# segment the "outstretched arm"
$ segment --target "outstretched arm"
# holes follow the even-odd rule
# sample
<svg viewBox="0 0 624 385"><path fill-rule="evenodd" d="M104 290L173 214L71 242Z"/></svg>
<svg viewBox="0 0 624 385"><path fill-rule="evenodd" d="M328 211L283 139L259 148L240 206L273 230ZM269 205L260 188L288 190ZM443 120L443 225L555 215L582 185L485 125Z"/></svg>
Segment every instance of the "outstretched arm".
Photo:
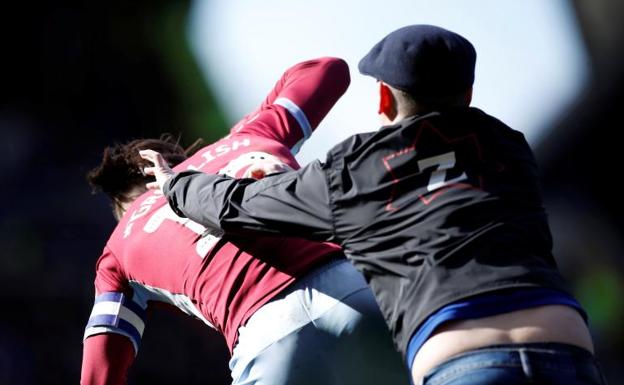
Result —
<svg viewBox="0 0 624 385"><path fill-rule="evenodd" d="M274 139L290 148L292 153L296 153L302 144L312 133L346 90L350 81L348 65L342 59L331 57L322 57L299 63L286 70L273 89L258 109L245 117L231 130L232 134L245 133Z"/></svg>
<svg viewBox="0 0 624 385"><path fill-rule="evenodd" d="M142 157L153 162L154 166L145 169L146 174L155 176L157 181L147 184L148 188L162 189L168 179L172 179L165 190L172 208L178 215L187 217L205 226L238 233L257 231L301 236L316 240L334 240L335 234L325 171L320 163L316 162L297 172L289 172L254 182L248 179L238 180L213 175L196 175L190 171L175 175L157 152L147 150L140 153ZM287 70L260 108L232 129L232 135L241 132L272 138L286 145L295 153L302 142L307 138L346 90L350 81L347 63L340 59L327 57L299 63Z"/></svg>
<svg viewBox="0 0 624 385"><path fill-rule="evenodd" d="M187 171L176 174L165 182L163 190L172 208L177 214L209 227L222 229L226 232L241 234L256 232L297 236L320 241L337 241L325 170L320 162L316 161L299 170L282 173L256 181L252 179L235 179L224 176L204 174L200 172Z"/></svg>

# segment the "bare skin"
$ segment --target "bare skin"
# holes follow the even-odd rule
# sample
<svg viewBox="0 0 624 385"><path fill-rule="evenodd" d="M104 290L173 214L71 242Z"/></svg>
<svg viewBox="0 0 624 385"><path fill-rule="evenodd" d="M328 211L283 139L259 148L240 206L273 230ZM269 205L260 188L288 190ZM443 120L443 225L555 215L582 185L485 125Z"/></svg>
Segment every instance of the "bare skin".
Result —
<svg viewBox="0 0 624 385"><path fill-rule="evenodd" d="M419 384L425 374L431 369L458 354L475 349L493 345L544 342L552 342L565 343L583 348L593 353L593 345L589 331L584 321L578 312L571 307L558 305L549 305L506 313L490 317L460 321L452 321L440 326L421 348L415 358L412 369L412 377L415 384Z"/></svg>

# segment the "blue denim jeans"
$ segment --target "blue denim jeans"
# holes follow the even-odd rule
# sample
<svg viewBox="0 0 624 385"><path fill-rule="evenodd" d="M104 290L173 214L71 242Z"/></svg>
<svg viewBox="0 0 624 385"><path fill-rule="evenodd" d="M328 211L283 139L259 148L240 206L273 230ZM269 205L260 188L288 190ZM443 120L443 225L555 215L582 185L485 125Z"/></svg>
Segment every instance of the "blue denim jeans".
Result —
<svg viewBox="0 0 624 385"><path fill-rule="evenodd" d="M424 378L423 385L492 385L496 384L515 385L527 384L552 385L606 385L604 378L592 354L584 349L570 345L557 343L533 343L529 344L499 345L486 347L461 354L432 369Z"/></svg>

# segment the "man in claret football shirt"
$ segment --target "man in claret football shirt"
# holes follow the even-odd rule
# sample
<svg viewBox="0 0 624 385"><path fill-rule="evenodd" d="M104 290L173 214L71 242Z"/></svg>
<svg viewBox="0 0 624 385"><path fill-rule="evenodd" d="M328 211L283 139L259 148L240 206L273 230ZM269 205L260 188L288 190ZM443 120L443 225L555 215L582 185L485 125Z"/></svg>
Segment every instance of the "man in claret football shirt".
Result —
<svg viewBox="0 0 624 385"><path fill-rule="evenodd" d="M95 285L95 303L86 328L81 384L122 384L139 348L141 337L147 322L146 313L156 303L171 305L222 333L232 354L230 365L234 384L408 384L407 373L392 345L391 339L373 296L362 276L345 260L342 251L335 245L281 237L222 237L198 224L175 215L162 195L156 192L145 192L145 184L152 179L143 172L149 162L141 158L138 151L150 148L159 151L167 162L181 171L190 169L239 177L263 177L266 173L299 168L294 155L347 88L349 81L348 67L341 59L323 58L297 64L286 72L259 108L236 125L228 136L200 150L191 156L169 137L136 141L106 149L101 165L89 173L89 181L111 197L118 222L97 263Z"/></svg>

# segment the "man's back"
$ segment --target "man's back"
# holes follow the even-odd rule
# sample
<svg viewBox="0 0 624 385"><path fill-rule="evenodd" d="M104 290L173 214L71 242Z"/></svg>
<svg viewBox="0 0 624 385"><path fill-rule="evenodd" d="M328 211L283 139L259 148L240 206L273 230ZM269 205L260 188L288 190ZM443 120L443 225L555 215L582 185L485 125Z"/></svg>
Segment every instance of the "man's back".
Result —
<svg viewBox="0 0 624 385"><path fill-rule="evenodd" d="M369 277L371 287L379 298L389 298L380 304L387 320L397 325L393 331L403 350L416 326L435 310L460 298L506 288L544 285L563 290L563 285L550 252L551 242L545 215L537 192L535 164L522 135L476 109L456 109L408 119L397 125L385 127L373 134L359 135L335 147L329 154L325 168L329 177L343 188L330 189L330 198L335 206L337 241L344 246L355 265ZM545 267L538 270L526 270L527 265Z"/></svg>

